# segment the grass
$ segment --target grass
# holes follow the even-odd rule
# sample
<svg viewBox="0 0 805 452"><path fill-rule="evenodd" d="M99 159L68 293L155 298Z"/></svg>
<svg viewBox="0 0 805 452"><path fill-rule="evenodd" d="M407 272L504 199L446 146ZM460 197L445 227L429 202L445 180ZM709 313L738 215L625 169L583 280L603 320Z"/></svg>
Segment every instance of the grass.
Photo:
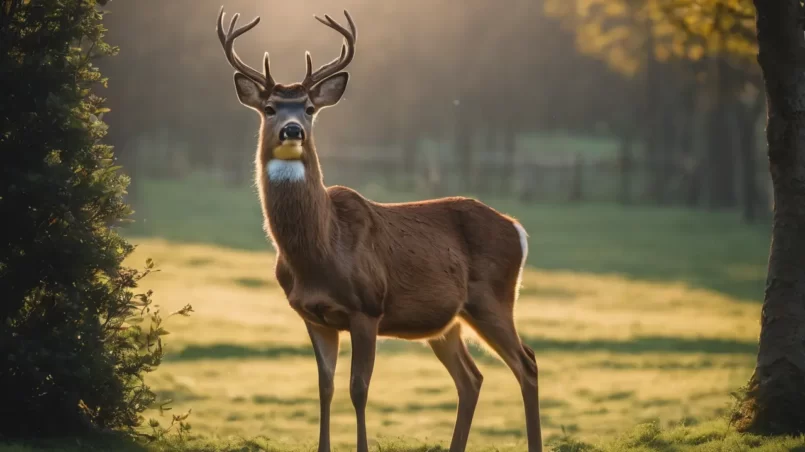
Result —
<svg viewBox="0 0 805 452"><path fill-rule="evenodd" d="M545 204L525 205L513 201L482 198L485 202L518 218L530 233L529 265L545 270L563 270L628 277L636 280L686 284L692 287L710 289L746 301L758 302L762 300L770 234L769 224L750 226L742 225L737 213L710 213L679 208L631 207L604 204L558 205ZM252 251L270 251L262 227L262 218L254 187L224 187L201 175L196 175L184 182L148 181L138 194L145 204L137 214L138 220L128 231L131 236L158 237L185 243L205 243ZM377 201L406 201L421 198L410 194L391 193L375 185L357 188L366 196ZM244 284L263 284L272 276L264 272L256 281L243 281ZM206 257L201 257L195 265L204 265Z"/></svg>
<svg viewBox="0 0 805 452"><path fill-rule="evenodd" d="M731 393L745 383L753 371L759 327L758 322L768 244L766 227L741 226L733 215L640 207L524 205L492 200L493 205L520 218L531 234L531 258L515 313L519 333L536 351L540 368L541 405L546 449L564 452L601 451L805 451L805 439L766 438L737 434L722 420L731 407ZM147 380L163 399L172 399L173 413L191 410L192 435L184 441L173 439L148 445L70 440L22 445L0 444L0 452L50 450L215 451L315 451L318 419L316 366L304 326L289 307L272 275L274 258L261 230L260 214L252 188L227 188L198 177L185 183L149 182L140 194L147 204L138 215L143 220L126 232L138 247L127 264L138 266L151 256L161 270L142 281L145 288L153 289L164 313L192 303L196 312L189 318L169 318L165 362ZM443 451L450 443L456 404L455 388L448 374L424 344L387 340L380 341L366 417L373 451ZM508 369L493 355L475 345L471 349L485 378L469 441L473 451L525 451L524 417L518 385ZM349 339L343 336L332 411L332 432L336 450L354 450L355 419L348 393ZM363 192L373 199L394 200L401 198L369 186ZM166 421L157 411L148 411L147 416Z"/></svg>
<svg viewBox="0 0 805 452"><path fill-rule="evenodd" d="M586 136L563 131L525 133L518 134L515 141L516 153L527 158L543 155L555 157L560 156L568 156L572 157L579 155L596 158L615 158L619 155L620 143L618 139L603 134ZM429 156L439 155L444 159L449 161L454 155L454 143L449 140L440 140L426 139L419 143L421 154ZM398 150L387 145L377 146L365 145L367 146L350 146L350 153L373 156L382 155L389 156ZM481 134L474 136L473 147L490 151L501 151L503 142L497 141L495 149L487 149L486 137ZM635 152L640 153L639 143L637 142Z"/></svg>
<svg viewBox="0 0 805 452"><path fill-rule="evenodd" d="M766 437L735 433L723 422L713 421L695 425L683 425L662 429L655 423L642 424L615 438L594 444L578 440L568 433L546 445L546 451L559 452L782 452L805 452L805 437ZM70 452L99 451L132 452L312 452L316 450L315 444L289 446L262 436L253 439L235 438L188 438L184 439L172 438L145 444L121 438L93 439L63 439L24 444L0 444L0 452L34 452L47 451ZM390 438L377 441L373 444L375 450L387 452L447 452L446 447L408 439ZM470 452L506 452L524 450L516 446L470 446L466 449Z"/></svg>
<svg viewBox="0 0 805 452"><path fill-rule="evenodd" d="M537 352L541 373L542 410L545 438L557 442L567 430L582 441L608 439L643 421L656 421L663 427L717 417L729 410L730 392L745 383L753 368L758 330L758 306L724 294L678 282L639 281L631 277L582 272L530 269L524 274L524 288L515 313L520 334ZM148 238L133 238L138 247L130 262L133 266L152 256L161 270L143 282L154 291L165 312L192 302L196 312L191 318L170 318L165 363L148 379L163 399L173 399L176 412L192 409L193 432L207 438L252 438L260 434L285 447L315 440L318 418L316 365L303 324L288 306L278 286L269 277L273 264L273 254ZM444 446L451 436L456 399L453 384L443 367L423 344L384 339L379 345L368 410L369 429L376 442L400 437ZM474 446L524 447L522 403L517 385L509 370L487 351L472 347L485 378L471 439ZM354 439L354 416L348 393L349 341L344 337L336 379L337 392L333 404L333 439L342 450L348 450ZM243 284L243 280L261 280L260 284Z"/></svg>

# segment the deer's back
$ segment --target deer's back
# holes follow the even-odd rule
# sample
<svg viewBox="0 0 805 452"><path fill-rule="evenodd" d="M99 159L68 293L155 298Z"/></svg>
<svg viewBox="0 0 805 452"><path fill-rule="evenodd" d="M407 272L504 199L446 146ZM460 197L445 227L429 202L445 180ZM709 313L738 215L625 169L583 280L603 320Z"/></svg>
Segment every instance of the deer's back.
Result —
<svg viewBox="0 0 805 452"><path fill-rule="evenodd" d="M357 192L341 187L331 187L330 191L342 230L349 229L346 247L355 250L356 275L370 274L382 280L384 294L381 308L383 312L382 333L402 337L426 337L447 326L463 307L473 286L505 289L516 281L522 255L519 237L510 218L474 199L454 197L418 202L391 204L375 203L364 199Z"/></svg>

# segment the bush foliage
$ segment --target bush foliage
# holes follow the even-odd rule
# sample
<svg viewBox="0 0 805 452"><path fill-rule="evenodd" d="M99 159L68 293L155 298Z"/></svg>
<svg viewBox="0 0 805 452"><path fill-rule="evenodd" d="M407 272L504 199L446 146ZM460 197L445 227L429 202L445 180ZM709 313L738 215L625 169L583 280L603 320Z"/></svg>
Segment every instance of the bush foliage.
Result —
<svg viewBox="0 0 805 452"><path fill-rule="evenodd" d="M98 57L116 54L116 49L103 42L101 0L0 0L0 216L3 232L0 244L0 354L7 362L0 367L0 437L58 435L98 429L132 428L143 422L139 414L156 399L141 377L159 364L162 357L160 315L152 306L150 292L138 294L134 291L142 277L153 269L150 261L143 272L121 265L133 248L114 229L131 213L123 198L129 180L118 171L112 149L100 142L106 133L103 99L93 94L93 89L107 83L92 62Z"/></svg>

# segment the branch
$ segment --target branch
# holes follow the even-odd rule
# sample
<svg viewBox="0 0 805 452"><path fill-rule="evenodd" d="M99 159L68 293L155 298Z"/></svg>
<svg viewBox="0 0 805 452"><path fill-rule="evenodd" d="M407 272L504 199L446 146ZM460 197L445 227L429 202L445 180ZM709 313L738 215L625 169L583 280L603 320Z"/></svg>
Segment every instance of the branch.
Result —
<svg viewBox="0 0 805 452"><path fill-rule="evenodd" d="M85 56L82 62L82 66L85 66L89 61L92 55L92 53L96 46L97 42L97 41L93 40L91 44L91 45L87 51Z"/></svg>

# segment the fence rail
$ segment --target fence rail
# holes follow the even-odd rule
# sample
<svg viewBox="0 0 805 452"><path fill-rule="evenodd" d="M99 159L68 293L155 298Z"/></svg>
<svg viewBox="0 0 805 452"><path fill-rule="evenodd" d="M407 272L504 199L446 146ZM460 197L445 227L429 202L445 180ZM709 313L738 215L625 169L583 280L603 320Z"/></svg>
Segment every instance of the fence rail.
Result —
<svg viewBox="0 0 805 452"><path fill-rule="evenodd" d="M325 154L320 157L327 185L345 185L362 191L371 184L388 190L413 191L430 197L460 194L483 196L515 197L525 202L588 202L653 203L694 205L706 203L706 182L695 164L682 160L666 160L658 167L640 159L621 159L610 156L588 156L581 154L521 154L511 161L500 153L486 153L471 162L471 177L464 177L463 168L452 156L420 156L412 162L405 163L397 151L384 154L376 152L349 154ZM246 160L227 159L235 165L215 165L223 179L235 184L249 183L253 180L251 164ZM151 177L177 178L191 171L187 160L163 160L163 164L146 169L145 174ZM759 164L754 182L758 188L757 205L771 207L770 179L766 168ZM734 190L740 196L744 192L739 185ZM739 179L735 184L744 184Z"/></svg>
<svg viewBox="0 0 805 452"><path fill-rule="evenodd" d="M686 165L682 162L666 162L663 167L650 167L647 162L636 160L625 161L612 158L592 158L576 155L541 159L519 160L507 164L505 159L485 158L474 162L471 176L468 181L458 170L454 161L443 159L419 160L408 170L400 159L371 156L337 156L329 155L319 158L325 170L325 182L329 185L337 184L360 188L372 183L396 190L414 190L434 196L462 193L486 195L514 196L526 202L598 202L651 203L658 190L662 191L662 202L669 204L694 204L702 202L704 185L694 166ZM767 176L764 168L759 168L755 183L758 184L761 205L768 205ZM657 178L658 174L663 185L658 187ZM736 192L740 194L741 190L736 186Z"/></svg>

